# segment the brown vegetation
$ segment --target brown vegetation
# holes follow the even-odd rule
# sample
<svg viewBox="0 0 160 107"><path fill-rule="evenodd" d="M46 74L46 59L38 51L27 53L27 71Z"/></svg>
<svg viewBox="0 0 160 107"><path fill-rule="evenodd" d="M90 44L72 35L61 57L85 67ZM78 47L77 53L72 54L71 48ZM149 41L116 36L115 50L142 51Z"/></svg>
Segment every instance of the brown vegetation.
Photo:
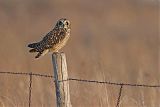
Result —
<svg viewBox="0 0 160 107"><path fill-rule="evenodd" d="M0 3L0 71L30 72L46 74L52 74L53 72L51 61L51 55L47 55L38 60L34 60L34 55L29 54L27 46L28 43L40 40L47 32L51 30L55 23L60 18L65 17L71 20L72 26L71 38L66 47L61 50L66 53L68 65L69 75L70 77L95 80L131 83L153 84L160 84L158 65L158 46L159 42L158 37L158 3L154 0L103 0L99 1L95 0L53 0L13 0L15 1L7 0L1 0ZM116 87L108 85L104 85L70 82L71 100L73 107L115 107L117 96L119 89ZM28 106L28 85L29 78L0 75L0 107L24 107ZM122 98L120 103L121 107L160 107L160 90L153 88L140 88L128 87L123 89ZM44 78L33 78L32 107L50 107L55 105L55 100L54 85L52 80Z"/></svg>

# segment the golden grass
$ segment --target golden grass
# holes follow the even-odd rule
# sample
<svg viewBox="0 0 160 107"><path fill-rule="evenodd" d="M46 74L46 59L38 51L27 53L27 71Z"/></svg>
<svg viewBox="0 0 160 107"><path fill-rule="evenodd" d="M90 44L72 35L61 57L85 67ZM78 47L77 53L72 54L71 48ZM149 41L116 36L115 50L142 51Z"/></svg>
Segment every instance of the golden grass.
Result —
<svg viewBox="0 0 160 107"><path fill-rule="evenodd" d="M51 56L49 55L45 56L38 61L33 59L34 55L29 54L26 46L28 43L40 40L49 30L51 30L55 23L59 18L66 17L71 20L72 28L71 38L66 47L62 50L66 53L69 73L70 77L106 81L132 83L155 84L160 84L158 65L158 42L159 44L158 35L158 4L155 2L140 0L128 0L112 1L108 0L99 2L91 0L87 1L55 1L49 0L45 1L41 0L36 2L23 0L21 1L16 0L12 3L7 0L4 0L0 2L0 61L0 71L30 72L48 74L52 74ZM84 83L70 82L71 100L73 107L114 107L116 103L119 87L104 85L88 84ZM6 76L0 75L0 107L28 107L28 83L29 79L26 77L22 77ZM141 88L125 87L122 93L122 99L120 103L120 107L156 107L160 106L159 100L160 98L160 90L152 88ZM50 107L55 105L54 83L51 80L42 78L33 78L32 107Z"/></svg>

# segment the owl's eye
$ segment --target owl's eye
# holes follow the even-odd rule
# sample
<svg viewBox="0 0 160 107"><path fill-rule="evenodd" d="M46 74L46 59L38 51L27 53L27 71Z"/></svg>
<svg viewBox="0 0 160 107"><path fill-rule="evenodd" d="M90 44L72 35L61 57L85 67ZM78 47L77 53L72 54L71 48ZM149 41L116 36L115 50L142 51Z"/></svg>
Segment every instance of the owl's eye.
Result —
<svg viewBox="0 0 160 107"><path fill-rule="evenodd" d="M58 24L61 26L63 23L60 21Z"/></svg>
<svg viewBox="0 0 160 107"><path fill-rule="evenodd" d="M66 22L66 25L69 25L69 22Z"/></svg>

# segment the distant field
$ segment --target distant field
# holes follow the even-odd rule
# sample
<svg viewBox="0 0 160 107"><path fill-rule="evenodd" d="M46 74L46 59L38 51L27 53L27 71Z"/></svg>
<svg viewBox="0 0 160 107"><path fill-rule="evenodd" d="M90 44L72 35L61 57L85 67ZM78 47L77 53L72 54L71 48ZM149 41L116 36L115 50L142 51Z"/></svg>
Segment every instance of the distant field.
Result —
<svg viewBox="0 0 160 107"><path fill-rule="evenodd" d="M92 0L85 1L77 0L78 1L72 0L68 1L62 0L61 1L57 0L16 0L12 1L8 0L1 0L0 3L0 71L21 72L31 72L52 75L51 55L47 55L38 60L34 60L34 55L28 53L27 44L33 42L40 40L45 34L53 28L56 21L60 18L65 17L71 20L72 26L71 37L67 45L61 51L65 52L67 59L69 75L70 77L77 78L94 80L143 84L151 84L153 85L160 84L160 77L159 79L160 72L158 68L159 66L159 45L158 30L159 32L158 23L158 1L154 0L104 0L100 1ZM70 86L71 100L73 107L115 107L119 88L109 85L80 83L71 81ZM0 107L28 107L28 89L29 77L5 75L0 75ZM160 107L160 88L148 88L128 87L124 87L121 98L120 107ZM52 80L47 78L37 78L33 78L33 86L31 107L51 107L55 106L55 101L54 85Z"/></svg>

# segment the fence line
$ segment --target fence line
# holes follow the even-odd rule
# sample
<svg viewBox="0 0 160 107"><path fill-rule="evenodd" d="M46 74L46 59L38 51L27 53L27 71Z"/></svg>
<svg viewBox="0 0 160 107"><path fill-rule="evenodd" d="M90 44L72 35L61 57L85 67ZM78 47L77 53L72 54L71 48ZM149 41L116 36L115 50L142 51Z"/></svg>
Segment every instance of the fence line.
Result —
<svg viewBox="0 0 160 107"><path fill-rule="evenodd" d="M119 107L119 104L121 99L122 91L124 86L140 87L153 88L160 88L160 85L152 85L142 84L138 84L122 83L115 82L105 81L90 80L82 79L73 78L69 78L66 80L62 80L59 82L68 81L72 81L81 82L90 83L101 84L105 84L117 86L121 86L120 87L117 99L116 106L117 107ZM31 73L23 72L6 72L0 71L0 74L15 75L25 76L29 76L29 95L28 102L28 106L31 107L31 103L32 91L32 77L34 76L38 77L53 78L53 75L49 75L43 74L34 73L30 72Z"/></svg>
<svg viewBox="0 0 160 107"><path fill-rule="evenodd" d="M127 86L142 87L154 87L157 88L155 87L160 88L160 85L152 85L142 84L138 84L124 83L113 82L107 81L103 81L91 80L81 79L73 78L69 78L66 80L62 80L59 82L68 81L74 81L83 82L94 83L103 84L116 85L121 86L122 85ZM52 75L40 74L36 73L32 73L18 72L0 72L0 74L8 74L23 75L29 75L41 77L53 78L53 76Z"/></svg>

